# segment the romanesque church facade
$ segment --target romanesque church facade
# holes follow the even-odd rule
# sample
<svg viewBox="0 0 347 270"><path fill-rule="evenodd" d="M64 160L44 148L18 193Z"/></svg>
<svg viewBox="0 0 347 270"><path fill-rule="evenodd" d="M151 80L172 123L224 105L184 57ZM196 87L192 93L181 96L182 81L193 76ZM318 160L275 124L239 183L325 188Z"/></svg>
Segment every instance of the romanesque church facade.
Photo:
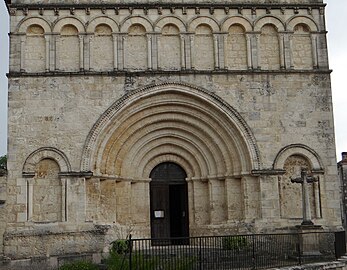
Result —
<svg viewBox="0 0 347 270"><path fill-rule="evenodd" d="M114 239L126 237L130 233L135 237L167 237L292 231L303 219L301 185L291 182L291 178L297 177L304 168L320 180L309 185L309 200L312 221L326 230L341 229L340 197L336 166L331 91L325 25L325 5L322 0L259 0L121 1L6 0L10 17L10 47L8 133L8 169L6 202L1 210L1 243L3 255L12 260L45 257L53 266L60 256L72 253L91 254L96 258Z"/></svg>

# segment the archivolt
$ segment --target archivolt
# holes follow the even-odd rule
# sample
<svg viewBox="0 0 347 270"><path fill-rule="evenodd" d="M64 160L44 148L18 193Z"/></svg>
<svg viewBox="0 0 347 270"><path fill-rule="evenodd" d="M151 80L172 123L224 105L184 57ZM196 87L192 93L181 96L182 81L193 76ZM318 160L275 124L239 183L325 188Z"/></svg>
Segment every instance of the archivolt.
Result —
<svg viewBox="0 0 347 270"><path fill-rule="evenodd" d="M148 173L153 167L161 162L168 161L176 162L185 169L189 177L216 177L247 172L259 168L260 162L255 140L249 128L239 114L230 106L217 96L207 91L188 85L168 83L143 88L126 95L112 105L100 118L94 126L87 138L82 158L81 171L87 171L91 170L98 174L136 179L141 178L148 178Z"/></svg>
<svg viewBox="0 0 347 270"><path fill-rule="evenodd" d="M70 172L71 170L71 166L68 160L68 159L64 153L57 149L52 147L44 147L36 150L29 155L26 160L24 164L22 172L27 173L31 173L35 171L36 166L41 160L46 159L50 159L54 160L58 163L61 172Z"/></svg>
<svg viewBox="0 0 347 270"><path fill-rule="evenodd" d="M280 150L275 159L273 164L273 168L276 169L282 169L284 168L284 164L287 159L288 158L293 155L299 155L306 158L310 164L313 170L321 171L324 170L323 166L318 154L313 150L307 146L306 145L298 144L293 144L285 147Z"/></svg>

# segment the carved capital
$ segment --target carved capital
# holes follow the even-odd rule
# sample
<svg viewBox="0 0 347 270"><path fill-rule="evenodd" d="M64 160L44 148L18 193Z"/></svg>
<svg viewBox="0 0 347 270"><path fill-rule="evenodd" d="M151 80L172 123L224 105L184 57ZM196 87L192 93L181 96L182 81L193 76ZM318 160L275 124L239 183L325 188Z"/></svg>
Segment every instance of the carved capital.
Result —
<svg viewBox="0 0 347 270"><path fill-rule="evenodd" d="M16 14L17 9L15 8L11 8L10 7L9 12L11 16L15 16Z"/></svg>

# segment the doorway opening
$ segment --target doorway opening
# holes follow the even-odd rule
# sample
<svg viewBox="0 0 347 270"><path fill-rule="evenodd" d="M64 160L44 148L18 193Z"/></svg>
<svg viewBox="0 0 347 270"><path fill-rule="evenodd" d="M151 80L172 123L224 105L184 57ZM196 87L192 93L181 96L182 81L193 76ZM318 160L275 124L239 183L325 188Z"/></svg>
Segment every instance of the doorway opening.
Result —
<svg viewBox="0 0 347 270"><path fill-rule="evenodd" d="M188 244L188 239L183 239L189 236L189 226L188 203L188 192L186 179L187 175L183 168L176 164L171 162L166 162L158 165L151 171L150 177L152 180L150 183L150 201L151 223L151 237L154 239L152 244L157 245L184 244Z"/></svg>

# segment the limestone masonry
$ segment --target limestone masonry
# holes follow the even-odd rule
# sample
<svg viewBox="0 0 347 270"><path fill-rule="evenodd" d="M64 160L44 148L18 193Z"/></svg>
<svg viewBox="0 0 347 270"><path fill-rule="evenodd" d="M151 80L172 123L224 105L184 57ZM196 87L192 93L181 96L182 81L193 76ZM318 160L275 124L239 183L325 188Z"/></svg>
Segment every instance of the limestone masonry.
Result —
<svg viewBox="0 0 347 270"><path fill-rule="evenodd" d="M45 264L47 269L60 265L67 255L78 254L98 261L114 239L126 237L130 233L135 237L159 237L217 235L240 233L291 232L301 223L303 217L301 186L291 182L291 178L300 176L301 169L306 169L320 180L309 185L310 208L313 222L327 231L341 230L340 189L336 165L330 75L328 61L325 22L325 5L322 0L174 1L53 1L6 0L10 16L10 47L8 133L8 161L7 192L1 188L0 200L6 202L0 210L0 242L2 254L12 267L30 261Z"/></svg>

